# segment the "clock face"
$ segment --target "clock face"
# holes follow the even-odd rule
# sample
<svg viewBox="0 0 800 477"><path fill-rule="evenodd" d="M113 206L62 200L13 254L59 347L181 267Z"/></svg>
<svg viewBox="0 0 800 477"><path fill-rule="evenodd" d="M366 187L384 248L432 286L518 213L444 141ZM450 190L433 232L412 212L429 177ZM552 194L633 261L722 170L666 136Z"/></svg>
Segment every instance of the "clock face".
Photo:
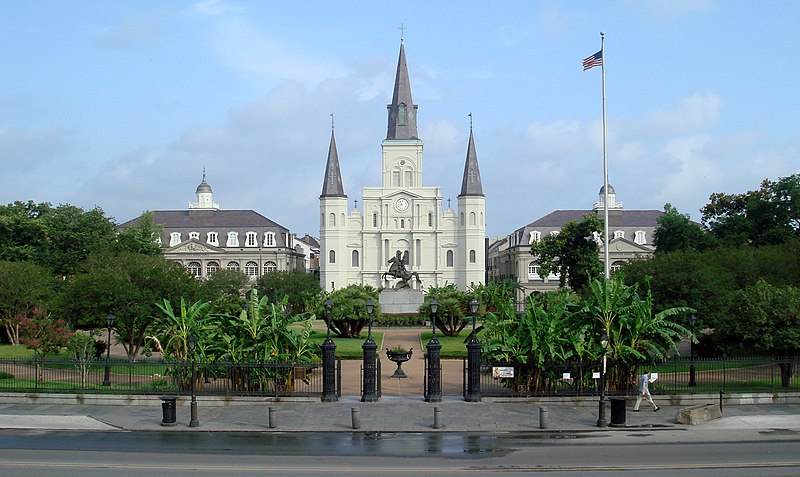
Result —
<svg viewBox="0 0 800 477"><path fill-rule="evenodd" d="M397 211L402 212L408 209L409 205L409 203L408 199L404 198L399 198L395 203L395 207Z"/></svg>

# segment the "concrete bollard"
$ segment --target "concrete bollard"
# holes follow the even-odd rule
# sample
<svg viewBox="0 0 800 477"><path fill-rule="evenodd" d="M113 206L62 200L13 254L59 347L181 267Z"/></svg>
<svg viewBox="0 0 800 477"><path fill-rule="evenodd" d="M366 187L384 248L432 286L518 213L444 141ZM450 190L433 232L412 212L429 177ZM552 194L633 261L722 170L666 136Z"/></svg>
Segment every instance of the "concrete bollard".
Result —
<svg viewBox="0 0 800 477"><path fill-rule="evenodd" d="M434 408L434 423L433 425L434 429L439 429L443 427L442 423L441 412L441 407L437 406L435 407Z"/></svg>
<svg viewBox="0 0 800 477"><path fill-rule="evenodd" d="M268 427L272 429L277 427L275 414L275 410L273 407L269 407L268 412Z"/></svg>
<svg viewBox="0 0 800 477"><path fill-rule="evenodd" d="M540 407L539 410L539 428L542 429L546 429L549 427L548 416L548 411L547 407Z"/></svg>
<svg viewBox="0 0 800 477"><path fill-rule="evenodd" d="M361 424L359 412L360 412L359 409L354 407L355 408L351 408L351 412L352 428L355 429L359 429L361 428Z"/></svg>

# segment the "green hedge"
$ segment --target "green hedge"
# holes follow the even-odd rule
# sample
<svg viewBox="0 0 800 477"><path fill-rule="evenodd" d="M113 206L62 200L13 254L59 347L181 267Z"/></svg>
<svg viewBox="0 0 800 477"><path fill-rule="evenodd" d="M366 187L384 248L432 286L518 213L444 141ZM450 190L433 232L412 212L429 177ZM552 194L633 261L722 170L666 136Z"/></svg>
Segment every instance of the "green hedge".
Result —
<svg viewBox="0 0 800 477"><path fill-rule="evenodd" d="M427 321L425 317L415 313L413 314L382 314L373 321L373 326L384 326L388 327L395 326L408 326L410 327L425 326Z"/></svg>

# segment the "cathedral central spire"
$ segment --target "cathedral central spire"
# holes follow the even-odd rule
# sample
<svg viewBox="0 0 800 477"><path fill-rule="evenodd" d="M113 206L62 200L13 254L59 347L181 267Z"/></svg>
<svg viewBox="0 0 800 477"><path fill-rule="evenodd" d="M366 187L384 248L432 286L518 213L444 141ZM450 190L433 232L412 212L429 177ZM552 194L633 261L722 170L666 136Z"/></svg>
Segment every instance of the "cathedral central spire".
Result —
<svg viewBox="0 0 800 477"><path fill-rule="evenodd" d="M404 48L404 42L401 40L400 50L393 94L392 103L387 106L388 112L388 122L387 135L386 139L418 139L416 115L417 117L417 106L413 104L410 82Z"/></svg>

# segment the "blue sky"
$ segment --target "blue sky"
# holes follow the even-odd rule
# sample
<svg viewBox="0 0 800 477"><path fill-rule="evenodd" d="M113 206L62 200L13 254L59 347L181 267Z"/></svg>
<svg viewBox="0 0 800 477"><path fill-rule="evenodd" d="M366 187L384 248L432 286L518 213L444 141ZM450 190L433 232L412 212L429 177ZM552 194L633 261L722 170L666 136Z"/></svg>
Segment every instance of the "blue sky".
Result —
<svg viewBox="0 0 800 477"><path fill-rule="evenodd" d="M0 28L0 203L28 200L101 207L120 224L147 210L185 210L205 169L216 200L225 209L253 209L298 233L318 235L318 208L333 112L345 190L351 200L360 198L362 187L380 185L380 143L386 132L386 104L390 103L402 24L420 135L425 146L423 185L441 187L445 200L458 195L469 133L469 113L473 114L476 145L487 203L487 234L501 237L555 209L591 209L602 182L601 69L582 71L581 60L600 49L600 31L605 32L609 180L626 209L662 209L667 201L696 220L713 192L738 193L758 188L760 180L788 176L800 170L798 63L800 1L624 0L598 2L535 1L269 2L227 0L179 1L3 1Z"/></svg>

